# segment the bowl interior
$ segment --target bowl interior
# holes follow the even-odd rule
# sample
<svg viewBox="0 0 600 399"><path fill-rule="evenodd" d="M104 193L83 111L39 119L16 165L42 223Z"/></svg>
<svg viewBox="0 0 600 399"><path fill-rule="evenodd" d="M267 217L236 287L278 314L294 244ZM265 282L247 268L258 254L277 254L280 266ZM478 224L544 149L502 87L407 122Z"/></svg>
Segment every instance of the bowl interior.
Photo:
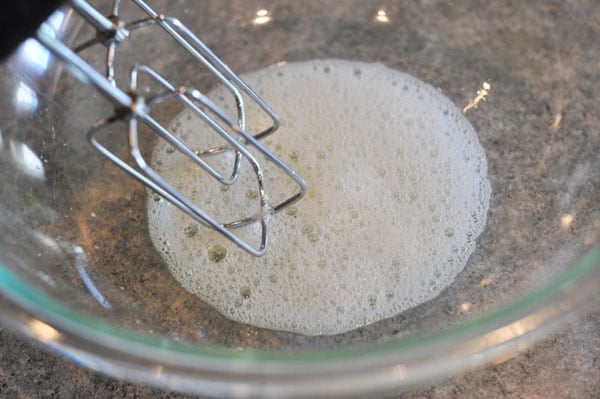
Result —
<svg viewBox="0 0 600 399"><path fill-rule="evenodd" d="M476 3L336 1L270 1L267 6L255 1L181 1L156 4L164 14L177 16L204 40L209 47L237 73L250 72L276 63L320 59L341 59L381 63L417 77L435 87L462 109L479 94L484 81L492 85L488 97L466 113L486 151L492 195L487 226L463 272L437 298L386 320L339 335L310 337L234 323L180 287L153 246L148 233L146 209L147 191L109 163L90 147L85 136L93 122L112 115L112 105L81 83L34 42L28 41L0 69L0 85L6 94L0 100L0 182L0 265L27 282L29 288L51 297L64 306L125 329L171 341L228 348L279 351L341 348L413 337L440 330L485 313L542 286L598 245L600 229L599 197L600 171L597 99L600 87L598 24L600 12L593 2L517 3ZM214 77L154 26L136 30L117 52L116 79L126 83L132 62L144 62L182 83L205 91L215 85ZM52 18L67 43L80 43L94 34L77 16L63 9ZM115 124L106 132L106 140L120 155L127 156L125 124ZM81 54L102 72L104 48L96 45ZM156 114L166 124L178 111L177 104L166 104ZM122 9L124 18L135 19L141 12L129 4ZM149 155L156 140L143 136L142 150ZM108 13L108 4L98 5Z"/></svg>

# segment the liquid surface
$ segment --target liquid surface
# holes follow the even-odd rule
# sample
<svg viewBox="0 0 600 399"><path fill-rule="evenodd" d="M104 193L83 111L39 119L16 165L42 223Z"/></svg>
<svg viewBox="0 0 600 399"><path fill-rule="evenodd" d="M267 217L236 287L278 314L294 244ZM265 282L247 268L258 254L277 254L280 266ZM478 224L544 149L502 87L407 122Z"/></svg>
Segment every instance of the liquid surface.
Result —
<svg viewBox="0 0 600 399"><path fill-rule="evenodd" d="M335 60L315 60L264 69L241 77L270 104L275 104L283 122L279 130L265 142L308 182L309 192L298 204L271 217L270 247L264 257L255 259L214 232L198 224L169 203L152 195L148 205L150 236L174 276L185 289L206 301L230 319L264 328L292 331L308 335L337 334L392 316L437 296L463 269L486 222L490 193L485 155L474 130L459 110L444 96L430 86L406 74L379 65ZM151 163L159 173L210 214L225 222L258 211L255 177L247 162L243 165L241 181L226 189L205 173L199 171L163 141L156 146ZM171 129L192 148L207 148L215 144L212 131L186 110L172 121ZM273 202L294 192L295 186L269 164L264 161L268 193ZM247 117L250 132L269 122L264 113L250 108ZM225 172L232 162L231 153L211 157L211 163ZM219 87L208 95L218 101L229 96L225 90ZM253 238L261 233L257 225L239 233Z"/></svg>

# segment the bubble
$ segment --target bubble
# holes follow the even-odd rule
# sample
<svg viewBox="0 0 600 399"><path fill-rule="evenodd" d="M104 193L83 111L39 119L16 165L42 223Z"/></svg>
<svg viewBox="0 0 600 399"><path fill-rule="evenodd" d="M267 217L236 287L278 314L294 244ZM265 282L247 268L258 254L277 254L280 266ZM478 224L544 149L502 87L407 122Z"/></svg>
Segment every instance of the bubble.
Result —
<svg viewBox="0 0 600 399"><path fill-rule="evenodd" d="M315 243L319 242L319 236L314 227L315 226L309 225L307 225L303 227L302 232L307 238L310 242Z"/></svg>
<svg viewBox="0 0 600 399"><path fill-rule="evenodd" d="M298 208L294 206L289 206L291 207L286 208L285 212L288 216L295 217L298 215Z"/></svg>
<svg viewBox="0 0 600 399"><path fill-rule="evenodd" d="M220 245L215 245L210 248L209 249L208 253L208 257L211 262L218 263L224 260L227 254L227 250L224 246Z"/></svg>
<svg viewBox="0 0 600 399"><path fill-rule="evenodd" d="M240 291L239 291L242 298L246 299L250 298L251 292L250 287L244 286L240 288Z"/></svg>
<svg viewBox="0 0 600 399"><path fill-rule="evenodd" d="M184 230L184 233L187 237L192 238L198 233L198 225L194 224L192 225L186 226Z"/></svg>
<svg viewBox="0 0 600 399"><path fill-rule="evenodd" d="M341 333L395 315L437 296L463 269L486 222L490 193L486 159L473 128L456 107L434 88L406 74L379 65L335 60L314 60L269 68L242 76L244 81L263 95L282 117L282 125L265 145L279 152L308 183L309 192L301 201L272 217L268 252L261 258L253 257L208 228L193 221L166 200L148 201L149 235L171 272L182 286L233 320L260 327L312 335ZM249 165L244 164L236 184L224 186L205 173L193 172L184 157L168 156L169 143L159 142L153 152L151 166L175 187L180 187L209 214L223 221L236 220L258 202L256 181ZM169 126L177 136L189 135L185 142L193 148L207 148L206 138L213 133L189 112L182 112ZM268 162L262 162L269 198L281 198L297 189ZM264 116L250 106L247 116L248 131L261 131ZM211 163L228 171L234 155L226 153L211 157ZM230 98L223 87L207 94L211 98ZM259 225L240 228L247 234L260 234ZM360 79L354 78L355 71L360 71Z"/></svg>

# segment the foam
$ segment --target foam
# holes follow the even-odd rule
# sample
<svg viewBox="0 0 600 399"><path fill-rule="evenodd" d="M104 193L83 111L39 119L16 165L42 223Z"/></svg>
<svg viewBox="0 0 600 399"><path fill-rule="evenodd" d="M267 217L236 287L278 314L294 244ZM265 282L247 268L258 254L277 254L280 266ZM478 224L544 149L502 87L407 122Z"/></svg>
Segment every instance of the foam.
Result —
<svg viewBox="0 0 600 399"><path fill-rule="evenodd" d="M242 77L281 113L283 124L267 144L307 180L310 192L297 206L273 216L269 250L263 258L252 257L208 229L197 224L164 200L148 200L149 232L171 272L181 285L233 320L265 328L292 331L309 335L341 333L394 315L437 296L464 267L486 222L490 193L485 154L471 125L448 99L433 88L411 76L380 65L336 60L315 60L264 69ZM230 219L255 209L254 185L248 164L239 184L226 191L204 174L193 172L182 157L174 156L164 143L157 144L151 162L162 175L213 214ZM171 127L191 145L206 146L206 129L185 111L174 120ZM293 187L267 165L267 186L272 197L282 196ZM262 114L250 110L248 117L250 128L267 122ZM208 95L212 98L225 98L227 92L218 88ZM230 155L213 159L214 165L227 165ZM253 226L243 234L252 235L258 231Z"/></svg>

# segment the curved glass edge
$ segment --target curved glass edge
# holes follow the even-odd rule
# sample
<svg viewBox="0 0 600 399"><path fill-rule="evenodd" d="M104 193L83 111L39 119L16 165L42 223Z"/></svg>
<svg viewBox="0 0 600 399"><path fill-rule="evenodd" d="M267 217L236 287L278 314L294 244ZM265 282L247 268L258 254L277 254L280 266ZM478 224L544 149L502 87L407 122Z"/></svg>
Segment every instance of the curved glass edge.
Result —
<svg viewBox="0 0 600 399"><path fill-rule="evenodd" d="M95 319L69 308L28 286L26 282L0 264L0 294L17 306L47 322L59 332L62 330L75 336L80 335L100 346L109 347L119 350L130 349L147 357L156 350L168 352L173 355L196 356L214 360L226 361L230 360L255 362L282 362L288 364L299 364L309 362L327 362L401 353L408 353L417 348L420 352L428 345L438 344L443 339L445 346L451 342L460 343L492 331L526 316L537 309L542 308L569 287L584 279L592 279L596 286L600 279L600 247L596 247L568 270L538 289L508 304L470 320L464 321L434 333L416 337L407 337L383 343L359 345L354 347L339 349L310 350L298 352L271 352L254 349L244 350L237 350L220 347L198 346L142 335L137 332L117 327L105 321ZM592 305L600 296L586 291L573 290L568 294L586 296L575 304L587 304ZM572 306L557 303L557 309L564 314L578 311ZM560 318L560 313L546 314L547 318ZM523 334L531 331L526 329Z"/></svg>

